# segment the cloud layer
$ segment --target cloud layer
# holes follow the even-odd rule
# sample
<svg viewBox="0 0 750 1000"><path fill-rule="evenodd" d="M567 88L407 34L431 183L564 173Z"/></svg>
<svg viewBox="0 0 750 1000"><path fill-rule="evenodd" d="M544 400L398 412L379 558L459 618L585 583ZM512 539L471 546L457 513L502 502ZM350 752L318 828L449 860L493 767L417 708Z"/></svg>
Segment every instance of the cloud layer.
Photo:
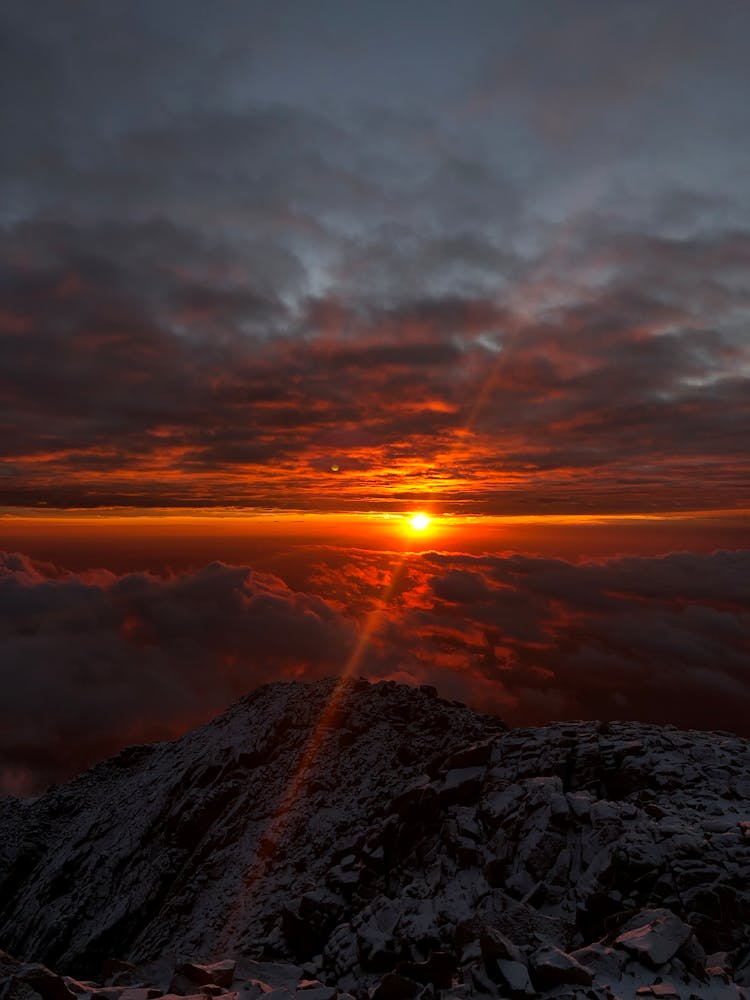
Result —
<svg viewBox="0 0 750 1000"><path fill-rule="evenodd" d="M501 512L548 509L642 510L739 506L748 474L746 440L750 422L750 355L742 319L750 305L746 293L732 286L750 262L750 238L738 233L680 240L608 235L605 253L602 236L591 235L565 266L572 272L597 267L616 271L596 288L576 287L560 264L550 280L543 260L533 264L540 278L519 275L511 296L566 298L531 316L523 303L476 295L413 298L389 307L373 302L357 307L335 298L306 297L293 308L278 293L240 281L223 283L184 273L189 252L203 269L212 268L212 253L192 235L164 222L131 226L25 225L6 235L0 299L0 390L5 416L0 439L4 459L0 496L6 504L171 506L200 505L400 507L427 500L444 509Z"/></svg>
<svg viewBox="0 0 750 1000"><path fill-rule="evenodd" d="M323 549L310 552L306 590L293 590L278 577L220 563L172 576L98 571L77 574L12 553L0 559L0 750L2 789L26 794L66 777L127 744L175 736L207 720L253 686L276 679L338 674L348 668L362 630L372 633L355 670L367 676L437 684L440 691L521 724L582 717L640 719L689 727L732 730L750 736L745 709L750 694L750 619L746 591L750 554L742 551L577 563L527 556L407 555Z"/></svg>
<svg viewBox="0 0 750 1000"><path fill-rule="evenodd" d="M63 506L280 506L300 508L401 508L430 500L440 509L483 511L574 510L621 511L739 506L747 493L750 420L747 271L750 245L746 171L749 127L745 48L750 16L743 4L720 4L721 13L684 0L624 11L580 0L549 11L478 0L469 19L460 4L358 4L356 14L332 5L221 4L208 16L202 4L138 3L107 8L85 0L63 14L54 2L3 5L0 109L5 135L0 222L0 504Z"/></svg>

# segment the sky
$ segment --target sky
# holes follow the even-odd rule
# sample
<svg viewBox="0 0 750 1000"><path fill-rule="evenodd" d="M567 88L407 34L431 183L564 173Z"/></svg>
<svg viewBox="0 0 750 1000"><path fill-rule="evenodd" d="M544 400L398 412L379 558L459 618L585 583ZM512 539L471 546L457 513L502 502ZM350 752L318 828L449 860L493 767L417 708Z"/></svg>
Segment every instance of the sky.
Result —
<svg viewBox="0 0 750 1000"><path fill-rule="evenodd" d="M490 2L143 0L5 0L0 11L0 546L0 681L0 789L27 793L133 741L176 736L261 680L341 672L352 661L366 675L437 683L440 690L518 722L615 715L743 732L750 688L747 516L750 425L750 129L749 6L741 0ZM417 509L435 518L422 534L407 527Z"/></svg>

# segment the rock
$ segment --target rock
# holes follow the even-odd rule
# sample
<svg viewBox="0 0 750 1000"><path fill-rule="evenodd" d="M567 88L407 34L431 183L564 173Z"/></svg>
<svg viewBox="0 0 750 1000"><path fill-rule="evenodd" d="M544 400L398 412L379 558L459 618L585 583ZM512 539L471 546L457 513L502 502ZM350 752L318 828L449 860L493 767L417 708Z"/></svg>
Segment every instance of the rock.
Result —
<svg viewBox="0 0 750 1000"><path fill-rule="evenodd" d="M189 962L180 963L176 969L177 974L182 975L190 981L199 985L215 984L228 989L232 984L235 972L236 962L232 960L225 960L220 962L205 965Z"/></svg>
<svg viewBox="0 0 750 1000"><path fill-rule="evenodd" d="M404 913L404 907L399 901L382 899L378 896L362 914L364 919L356 929L358 956L364 967L378 973L390 972L394 969L399 957L394 936L396 927Z"/></svg>
<svg viewBox="0 0 750 1000"><path fill-rule="evenodd" d="M730 970L732 966L729 954L725 951L717 952L705 956L704 960L706 968L719 968L723 970Z"/></svg>
<svg viewBox="0 0 750 1000"><path fill-rule="evenodd" d="M173 956L165 955L146 963L137 965L129 972L122 971L116 974L117 981L131 985L137 985L146 983L161 990L162 993L167 993L171 982L175 974L175 960Z"/></svg>
<svg viewBox="0 0 750 1000"><path fill-rule="evenodd" d="M447 772L437 791L440 805L444 807L456 804L470 804L476 801L480 793L485 772L485 767L465 767L451 770Z"/></svg>
<svg viewBox="0 0 750 1000"><path fill-rule="evenodd" d="M505 889L518 899L522 899L525 897L530 897L531 893L536 889L537 883L525 869L522 869L505 878L504 883Z"/></svg>
<svg viewBox="0 0 750 1000"><path fill-rule="evenodd" d="M627 923L623 931L615 940L615 945L624 949L630 954L654 968L659 968L671 960L688 940L692 933L691 928L672 912L666 909L644 910Z"/></svg>
<svg viewBox="0 0 750 1000"><path fill-rule="evenodd" d="M205 1000L205 995L201 993L187 993L183 994L171 993L163 994L162 1000L178 1000L178 998L182 998L182 1000ZM228 1000L237 1000L237 994L234 993L226 994Z"/></svg>
<svg viewBox="0 0 750 1000"><path fill-rule="evenodd" d="M600 942L596 942L590 945L570 953L573 958L583 966L591 970L594 974L608 980L620 980L627 957L623 952L606 946Z"/></svg>
<svg viewBox="0 0 750 1000"><path fill-rule="evenodd" d="M750 743L723 734L687 733L634 723L564 723L512 731L464 707L399 685L321 682L272 684L248 695L213 723L175 742L123 754L29 803L0 801L0 939L9 948L76 973L61 985L78 1000L150 1000L160 991L243 1000L342 991L361 1000L377 988L416 991L415 1000L443 991L456 997L525 995L538 976L579 976L575 961L592 977L591 983L560 982L556 995L604 997L622 981L627 995L661 977L700 998L710 987L705 968L721 969L722 985L733 997L750 977L750 842L746 836L750 802ZM2 1000L41 1000L11 957L0 958ZM104 984L90 982L102 972L101 957L114 952L125 961L107 966ZM298 768L314 736L318 750L302 779ZM174 953L192 959L175 969Z"/></svg>
<svg viewBox="0 0 750 1000"><path fill-rule="evenodd" d="M199 992L198 985L194 980L179 972L175 972L170 981L167 991L167 995L184 996ZM119 1000L119 994L121 990L112 997L105 991L98 991L92 996L91 1000Z"/></svg>
<svg viewBox="0 0 750 1000"><path fill-rule="evenodd" d="M383 976L372 994L371 1000L412 1000L420 991L420 984L411 979L392 971Z"/></svg>
<svg viewBox="0 0 750 1000"><path fill-rule="evenodd" d="M62 976L63 980L68 988L75 994L89 994L97 988L94 982L77 980L69 976ZM157 989L156 991L160 996L163 991Z"/></svg>
<svg viewBox="0 0 750 1000"><path fill-rule="evenodd" d="M573 928L561 919L543 914L524 903L517 901L501 890L494 889L484 894L476 908L476 916L488 925L498 930L511 940L524 942L535 948L541 942L550 942L562 946L569 938Z"/></svg>
<svg viewBox="0 0 750 1000"><path fill-rule="evenodd" d="M31 985L10 975L4 982L0 983L0 997L4 1000L39 1000L39 994L33 989Z"/></svg>
<svg viewBox="0 0 750 1000"><path fill-rule="evenodd" d="M245 956L236 958L233 986L237 986L246 983L269 984L273 987L283 987L291 991L295 991L302 974L302 967L288 963L255 961Z"/></svg>
<svg viewBox="0 0 750 1000"><path fill-rule="evenodd" d="M274 987L260 980L250 980L240 984L237 991L240 1000L260 1000L261 997L265 1000L265 996L273 991ZM278 986L274 989L289 989L288 987Z"/></svg>
<svg viewBox="0 0 750 1000"><path fill-rule="evenodd" d="M468 993L469 996L492 997L499 997L501 996L496 985L487 975L484 968L472 967L470 971L470 979L471 987Z"/></svg>
<svg viewBox="0 0 750 1000"><path fill-rule="evenodd" d="M667 983L657 983L649 986L638 987L636 990L636 996L646 996L668 998L673 998L673 1000L680 1000L681 994L678 988L671 984Z"/></svg>
<svg viewBox="0 0 750 1000"><path fill-rule="evenodd" d="M0 949L0 981L14 974L16 970L20 967L22 963L4 951Z"/></svg>
<svg viewBox="0 0 750 1000"><path fill-rule="evenodd" d="M730 984L731 980L730 974L723 968L719 966L706 966L705 973L708 978L709 982L716 986Z"/></svg>
<svg viewBox="0 0 750 1000"><path fill-rule="evenodd" d="M75 1000L75 995L68 987L63 979L41 964L30 964L21 966L15 970L14 978L28 986L44 1000Z"/></svg>
<svg viewBox="0 0 750 1000"><path fill-rule="evenodd" d="M573 793L567 792L566 797L570 809L577 820L584 821L589 819L591 811L592 799L590 794L586 792L579 792Z"/></svg>
<svg viewBox="0 0 750 1000"><path fill-rule="evenodd" d="M132 985L134 981L133 974L137 967L131 963L113 959L106 959L102 966L102 975L107 985L111 986L126 985Z"/></svg>
<svg viewBox="0 0 750 1000"><path fill-rule="evenodd" d="M419 818L423 819L437 811L438 803L438 794L427 775L423 775L396 796L391 802L390 810L403 820L412 821Z"/></svg>
<svg viewBox="0 0 750 1000"><path fill-rule="evenodd" d="M346 906L346 899L321 887L308 891L282 908L282 930L287 943L294 957L299 960L305 960L322 951L329 933L338 922L338 918Z"/></svg>
<svg viewBox="0 0 750 1000"><path fill-rule="evenodd" d="M496 962L501 960L527 965L526 960L521 950L507 937L494 927L483 926L480 932L479 938L482 957L486 963Z"/></svg>
<svg viewBox="0 0 750 1000"><path fill-rule="evenodd" d="M513 998L536 996L536 992L532 984L527 966L523 962L501 959L497 963L497 969L500 977L499 981L503 983Z"/></svg>
<svg viewBox="0 0 750 1000"><path fill-rule="evenodd" d="M442 764L445 771L464 768L481 767L489 763L492 755L493 741L485 741L461 749L450 755Z"/></svg>
<svg viewBox="0 0 750 1000"><path fill-rule="evenodd" d="M297 994L304 1000L337 1000L339 990L335 987L328 987L319 983L315 986L302 986L302 984L298 987Z"/></svg>
<svg viewBox="0 0 750 1000"><path fill-rule="evenodd" d="M431 984L438 990L447 990L451 988L453 977L456 967L456 960L446 952L432 952L427 960L423 962L401 962L396 968L396 972L423 985Z"/></svg>
<svg viewBox="0 0 750 1000"><path fill-rule="evenodd" d="M593 973L570 954L564 952L552 945L547 945L536 951L532 957L530 963L533 981L538 989L550 989L563 985L571 984L587 986L593 982Z"/></svg>

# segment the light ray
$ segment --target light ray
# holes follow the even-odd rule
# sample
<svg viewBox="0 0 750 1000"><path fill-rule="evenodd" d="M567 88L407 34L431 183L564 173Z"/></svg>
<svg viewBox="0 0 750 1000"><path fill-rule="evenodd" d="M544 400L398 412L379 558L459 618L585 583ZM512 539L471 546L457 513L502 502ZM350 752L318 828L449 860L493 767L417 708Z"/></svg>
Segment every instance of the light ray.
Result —
<svg viewBox="0 0 750 1000"><path fill-rule="evenodd" d="M256 863L246 873L238 902L225 925L225 937L228 942L238 923L246 923L252 908L254 890L268 875L270 863L291 819L294 805L304 789L310 772L313 768L347 690L347 682L359 667L370 643L379 626L408 558L407 552L398 559L372 611L368 614L355 646L340 675L314 729L297 767L278 803L265 831L258 839L259 846Z"/></svg>

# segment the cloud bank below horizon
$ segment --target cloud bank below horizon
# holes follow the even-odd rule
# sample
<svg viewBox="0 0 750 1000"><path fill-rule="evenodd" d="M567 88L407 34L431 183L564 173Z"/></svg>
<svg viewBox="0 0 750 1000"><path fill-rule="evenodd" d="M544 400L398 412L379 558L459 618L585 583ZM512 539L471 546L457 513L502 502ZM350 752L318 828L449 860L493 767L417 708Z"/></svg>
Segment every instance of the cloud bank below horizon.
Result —
<svg viewBox="0 0 750 1000"><path fill-rule="evenodd" d="M176 575L77 573L15 553L0 556L0 681L4 694L0 720L0 787L7 793L28 794L71 775L128 744L175 737L214 716L247 690L267 681L337 675L346 668L367 617L376 612L376 628L356 671L371 678L436 684L441 694L502 715L510 724L536 724L563 718L623 718L750 734L744 709L750 695L750 616L746 596L750 552L674 553L660 557L625 557L582 563L522 555L486 556L434 553L410 556L323 549L314 555L307 591L293 589L277 576L219 563ZM377 614L385 587L390 590L387 605Z"/></svg>

